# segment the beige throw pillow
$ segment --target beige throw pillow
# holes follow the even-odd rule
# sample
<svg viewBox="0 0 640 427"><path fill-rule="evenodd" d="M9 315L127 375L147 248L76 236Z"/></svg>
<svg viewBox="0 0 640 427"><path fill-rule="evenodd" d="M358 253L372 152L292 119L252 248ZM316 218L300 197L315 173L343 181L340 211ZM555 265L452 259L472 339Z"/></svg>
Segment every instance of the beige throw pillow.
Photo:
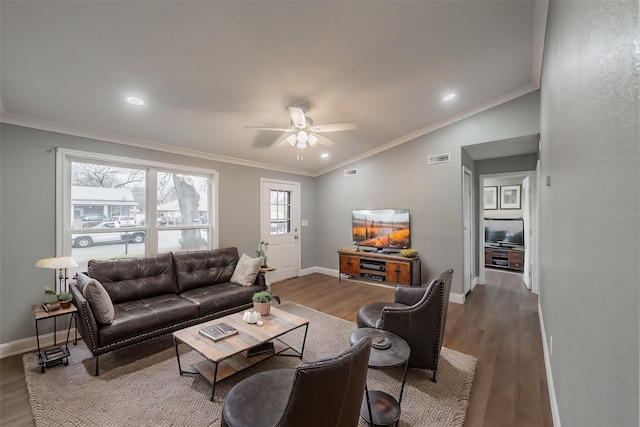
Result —
<svg viewBox="0 0 640 427"><path fill-rule="evenodd" d="M88 300L90 304L97 321L102 324L109 324L113 322L114 318L114 307L109 295L100 282L94 279L89 279L84 285L82 289L83 296Z"/></svg>
<svg viewBox="0 0 640 427"><path fill-rule="evenodd" d="M244 286L250 286L254 284L257 275L262 262L262 258L252 258L243 253L238 262L230 281L233 283Z"/></svg>

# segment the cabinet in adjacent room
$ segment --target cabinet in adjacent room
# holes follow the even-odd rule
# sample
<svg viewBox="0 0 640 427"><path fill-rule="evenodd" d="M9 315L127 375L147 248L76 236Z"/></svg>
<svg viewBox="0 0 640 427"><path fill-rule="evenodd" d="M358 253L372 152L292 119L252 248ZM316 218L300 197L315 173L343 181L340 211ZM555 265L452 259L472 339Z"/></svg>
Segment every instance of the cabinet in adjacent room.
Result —
<svg viewBox="0 0 640 427"><path fill-rule="evenodd" d="M490 267L501 268L519 271L524 271L524 249L519 248L501 247L485 247L485 266Z"/></svg>

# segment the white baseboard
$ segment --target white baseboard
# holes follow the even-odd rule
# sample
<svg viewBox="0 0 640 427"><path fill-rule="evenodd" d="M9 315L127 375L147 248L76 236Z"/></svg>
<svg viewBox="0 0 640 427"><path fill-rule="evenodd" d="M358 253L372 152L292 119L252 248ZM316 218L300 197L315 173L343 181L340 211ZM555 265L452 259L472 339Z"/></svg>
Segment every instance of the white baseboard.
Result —
<svg viewBox="0 0 640 427"><path fill-rule="evenodd" d="M5 343L0 344L0 358L3 358L37 350L37 341L35 336L25 338ZM43 348L54 345L53 332L40 335L40 342L41 348ZM64 344L67 336L67 330L62 331L58 331L56 335L56 341L58 345ZM72 328L70 332L69 339L70 343L73 342L75 335L75 329ZM81 339L79 335L77 339Z"/></svg>
<svg viewBox="0 0 640 427"><path fill-rule="evenodd" d="M300 271L300 276L303 276L308 275L314 273L319 273L335 277L338 277L338 270L331 269L322 267L316 267L307 268Z"/></svg>
<svg viewBox="0 0 640 427"><path fill-rule="evenodd" d="M548 388L553 423L554 427L561 427L558 403L557 400L551 367L549 350L546 338L546 332L540 303L538 303L538 308L539 320L544 357L545 366Z"/></svg>
<svg viewBox="0 0 640 427"><path fill-rule="evenodd" d="M459 304L464 304L465 302L465 296L461 294L454 293L450 293L449 301L452 302Z"/></svg>

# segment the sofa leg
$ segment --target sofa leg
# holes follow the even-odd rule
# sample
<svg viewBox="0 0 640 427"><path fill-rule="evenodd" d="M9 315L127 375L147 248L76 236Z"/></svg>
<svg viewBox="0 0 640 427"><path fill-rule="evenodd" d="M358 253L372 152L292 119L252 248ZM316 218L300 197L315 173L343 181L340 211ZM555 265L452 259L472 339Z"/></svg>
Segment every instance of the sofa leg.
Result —
<svg viewBox="0 0 640 427"><path fill-rule="evenodd" d="M95 376L99 376L99 356L96 355L94 358L95 360Z"/></svg>
<svg viewBox="0 0 640 427"><path fill-rule="evenodd" d="M436 381L437 383L436 376L437 371L433 371L432 377L431 381L435 383Z"/></svg>

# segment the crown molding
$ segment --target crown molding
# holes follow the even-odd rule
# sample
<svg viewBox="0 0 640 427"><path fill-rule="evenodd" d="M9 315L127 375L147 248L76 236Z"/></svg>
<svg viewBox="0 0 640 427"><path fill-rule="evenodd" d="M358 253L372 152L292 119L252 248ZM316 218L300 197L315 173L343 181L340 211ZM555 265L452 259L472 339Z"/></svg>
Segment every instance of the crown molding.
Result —
<svg viewBox="0 0 640 427"><path fill-rule="evenodd" d="M540 87L545 38L546 36L546 27L548 12L548 0L540 0L535 2L534 11L533 45L532 48L532 83Z"/></svg>
<svg viewBox="0 0 640 427"><path fill-rule="evenodd" d="M525 95L538 89L540 85L533 82L495 98L488 102L479 105L454 116L448 117L442 120L398 138L375 148L364 152L359 155L318 171L313 177L316 177L352 164L359 161L390 149L394 147L420 137L454 123L504 103Z"/></svg>
<svg viewBox="0 0 640 427"><path fill-rule="evenodd" d="M281 167L273 165L236 158L218 155L159 143L146 140L125 137L118 135L100 132L79 128L64 125L5 112L0 112L0 122L29 128L96 140L109 142L185 156L238 165L306 176L314 176L310 172L302 170Z"/></svg>

